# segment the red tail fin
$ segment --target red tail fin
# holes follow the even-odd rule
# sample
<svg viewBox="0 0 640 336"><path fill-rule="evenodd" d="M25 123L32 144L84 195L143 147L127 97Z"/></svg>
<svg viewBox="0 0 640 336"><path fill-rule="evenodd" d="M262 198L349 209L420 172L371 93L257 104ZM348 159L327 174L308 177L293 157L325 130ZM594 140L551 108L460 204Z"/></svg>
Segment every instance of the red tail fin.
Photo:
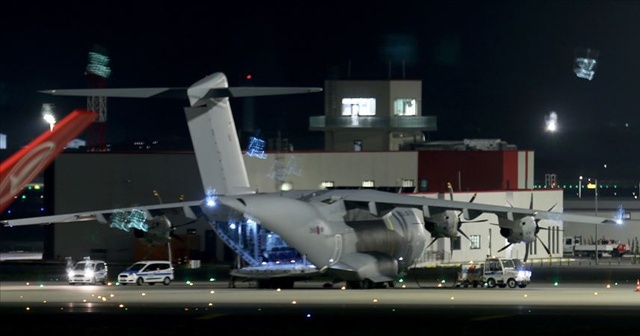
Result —
<svg viewBox="0 0 640 336"><path fill-rule="evenodd" d="M75 110L55 125L52 131L46 131L34 140L0 164L0 214L12 203L13 199L24 187L45 170L64 148L67 144L81 133L97 118L98 114L95 112L83 110Z"/></svg>

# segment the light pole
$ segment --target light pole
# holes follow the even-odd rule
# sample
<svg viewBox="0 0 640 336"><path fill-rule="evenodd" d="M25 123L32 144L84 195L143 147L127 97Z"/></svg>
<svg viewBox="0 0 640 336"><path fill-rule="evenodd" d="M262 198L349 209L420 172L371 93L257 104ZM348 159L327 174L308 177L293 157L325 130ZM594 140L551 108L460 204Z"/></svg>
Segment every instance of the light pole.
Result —
<svg viewBox="0 0 640 336"><path fill-rule="evenodd" d="M598 225L596 222L595 227L595 263L597 266L599 262L598 249ZM595 215L597 218L598 214L598 181L596 177L595 182Z"/></svg>
<svg viewBox="0 0 640 336"><path fill-rule="evenodd" d="M583 177L581 176L579 176L579 188L578 193L579 199L581 199L581 195L582 181Z"/></svg>
<svg viewBox="0 0 640 336"><path fill-rule="evenodd" d="M163 204L161 197L158 191L157 190L153 190L153 196L157 197L159 201L160 204Z"/></svg>

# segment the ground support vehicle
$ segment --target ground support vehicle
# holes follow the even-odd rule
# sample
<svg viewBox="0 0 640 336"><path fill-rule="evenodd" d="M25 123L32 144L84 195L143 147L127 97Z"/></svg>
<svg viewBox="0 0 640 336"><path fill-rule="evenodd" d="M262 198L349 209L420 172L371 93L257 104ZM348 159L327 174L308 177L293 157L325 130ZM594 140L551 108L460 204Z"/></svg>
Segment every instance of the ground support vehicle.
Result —
<svg viewBox="0 0 640 336"><path fill-rule="evenodd" d="M625 243L610 239L598 239L595 245L593 242L588 242L580 236L565 236L563 251L565 256L588 257L595 257L597 252L598 257L608 256L615 257L620 257L629 252L629 246Z"/></svg>
<svg viewBox="0 0 640 336"><path fill-rule="evenodd" d="M530 283L531 271L519 265L525 265L517 259L507 258L488 258L484 261L483 268L483 280L487 287L490 288L498 287L503 288L507 287L512 288L518 287L521 288L525 288Z"/></svg>
<svg viewBox="0 0 640 336"><path fill-rule="evenodd" d="M476 265L472 263L470 264L465 264L461 265L460 269L457 274L457 278L454 287L462 287L466 288L470 286L475 288L484 286L483 273L483 264Z"/></svg>

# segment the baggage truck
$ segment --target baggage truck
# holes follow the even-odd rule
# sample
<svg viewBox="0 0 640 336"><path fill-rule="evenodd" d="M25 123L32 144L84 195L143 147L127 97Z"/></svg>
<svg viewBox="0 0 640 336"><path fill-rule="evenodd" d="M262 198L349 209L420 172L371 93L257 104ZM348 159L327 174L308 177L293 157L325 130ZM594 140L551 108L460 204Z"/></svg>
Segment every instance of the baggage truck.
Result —
<svg viewBox="0 0 640 336"><path fill-rule="evenodd" d="M473 263L461 265L454 287L485 287L492 288L496 287L503 288L507 287L512 288L518 287L523 289L530 283L531 277L531 271L524 266L526 265L518 259L510 258L499 258L494 257L485 259L482 263L476 264Z"/></svg>

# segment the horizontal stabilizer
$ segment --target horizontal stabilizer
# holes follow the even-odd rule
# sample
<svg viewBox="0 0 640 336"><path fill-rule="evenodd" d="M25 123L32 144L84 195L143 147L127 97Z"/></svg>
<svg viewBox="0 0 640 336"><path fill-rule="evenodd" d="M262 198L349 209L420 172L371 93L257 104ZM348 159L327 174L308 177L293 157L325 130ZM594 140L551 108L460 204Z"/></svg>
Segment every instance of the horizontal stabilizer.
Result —
<svg viewBox="0 0 640 336"><path fill-rule="evenodd" d="M187 99L187 88L107 88L105 89L73 89L51 90L39 91L42 93L60 96L103 97L128 98L168 98ZM322 92L322 88L306 87L232 87L228 88L210 88L204 98L243 97L297 94Z"/></svg>
<svg viewBox="0 0 640 336"><path fill-rule="evenodd" d="M311 93L315 93L322 92L322 88L306 87L230 87L229 90L231 94L231 97L245 97L260 96L279 95L298 94Z"/></svg>
<svg viewBox="0 0 640 336"><path fill-rule="evenodd" d="M43 93L60 96L73 96L90 97L94 96L99 97L141 98L174 98L187 99L186 88L108 88L106 89L74 89L52 90L39 91Z"/></svg>

